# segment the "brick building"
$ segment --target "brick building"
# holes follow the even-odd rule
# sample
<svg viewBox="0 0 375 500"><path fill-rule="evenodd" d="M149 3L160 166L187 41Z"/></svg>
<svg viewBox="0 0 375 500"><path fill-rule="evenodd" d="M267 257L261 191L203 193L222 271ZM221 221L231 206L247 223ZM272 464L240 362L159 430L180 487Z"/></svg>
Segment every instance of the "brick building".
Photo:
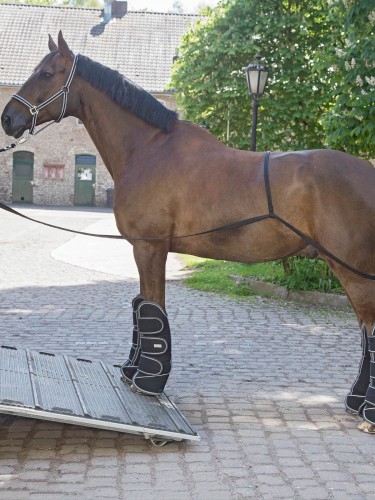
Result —
<svg viewBox="0 0 375 500"><path fill-rule="evenodd" d="M32 72L34 67L48 51L48 33L56 40L59 28L72 49L116 70L148 91L170 108L175 110L175 102L172 94L166 90L170 77L171 68L181 36L196 19L195 15L127 11L127 1L115 1L106 4L105 11L94 9L79 9L43 6L0 4L0 111ZM67 117L59 124L55 124L16 148L0 155L0 201L54 205L106 205L108 198L107 189L112 188L113 183L99 154L83 126L74 117ZM0 129L0 147L12 143L11 139Z"/></svg>

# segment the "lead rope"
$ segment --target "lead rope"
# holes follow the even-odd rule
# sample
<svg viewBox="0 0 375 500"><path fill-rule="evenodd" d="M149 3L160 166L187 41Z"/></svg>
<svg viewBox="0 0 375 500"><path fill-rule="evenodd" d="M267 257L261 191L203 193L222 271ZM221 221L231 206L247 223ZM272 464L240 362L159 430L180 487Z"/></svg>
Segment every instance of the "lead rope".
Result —
<svg viewBox="0 0 375 500"><path fill-rule="evenodd" d="M236 229L269 218L278 220L280 222L302 239L321 253L348 270L363 278L371 280L375 280L375 275L365 273L353 267L334 255L324 247L279 216L274 213L269 175L269 166L270 152L266 151L264 158L264 178L268 207L268 214L254 217L200 232L185 235L162 237L129 237L118 235L107 235L92 233L78 231L39 221L23 214L0 202L0 208L31 221L53 228L76 234L111 239L124 239L128 241L162 241L179 239L207 235L217 232ZM63 106L59 118L42 129L42 130L51 124L60 121L65 114L67 94L74 74L77 60L76 56L68 79L66 85L57 93L38 107L44 107L45 105L63 94ZM14 143L0 150L0 152L7 151L26 141L28 137L19 139L18 143ZM30 104L26 101L29 108L31 113ZM67 86L67 91L62 90ZM12 96L18 98L19 96Z"/></svg>
<svg viewBox="0 0 375 500"><path fill-rule="evenodd" d="M20 138L18 142L13 143L0 149L0 153L5 152L9 150L18 146L19 145L25 143L29 138L29 134L28 136Z"/></svg>
<svg viewBox="0 0 375 500"><path fill-rule="evenodd" d="M240 227L246 225L268 218L268 215L265 215L243 220L238 222L196 233L186 235L163 237L130 237L118 235L106 235L93 233L89 233L70 229L51 224L34 219L19 212L5 204L0 202L0 208L13 214L42 225L68 232L81 235L114 239L121 239L129 241L162 241L187 238L190 237L200 236L231 229L235 229Z"/></svg>

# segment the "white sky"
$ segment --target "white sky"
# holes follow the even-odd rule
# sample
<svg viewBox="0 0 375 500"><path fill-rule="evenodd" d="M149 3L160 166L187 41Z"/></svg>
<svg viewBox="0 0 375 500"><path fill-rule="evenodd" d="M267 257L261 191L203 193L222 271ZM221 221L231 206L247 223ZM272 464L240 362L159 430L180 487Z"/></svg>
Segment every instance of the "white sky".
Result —
<svg viewBox="0 0 375 500"><path fill-rule="evenodd" d="M128 0L128 9L132 11L141 9L146 8L151 11L163 12L167 12L172 9L173 4L175 0ZM216 6L219 2L219 0L179 0L182 5L184 9L184 13L192 13L196 12L198 6L203 3L212 7Z"/></svg>

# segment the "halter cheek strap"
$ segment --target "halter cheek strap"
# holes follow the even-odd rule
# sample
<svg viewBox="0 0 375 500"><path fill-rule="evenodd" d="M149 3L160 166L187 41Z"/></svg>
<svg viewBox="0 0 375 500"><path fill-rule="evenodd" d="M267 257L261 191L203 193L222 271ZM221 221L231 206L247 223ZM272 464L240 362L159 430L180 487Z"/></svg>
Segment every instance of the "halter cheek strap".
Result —
<svg viewBox="0 0 375 500"><path fill-rule="evenodd" d="M38 114L40 110L49 105L49 104L62 96L62 106L60 114L58 118L46 126L48 126L53 123L58 123L64 118L66 110L69 90L74 76L77 64L78 56L79 55L75 55L71 69L67 80L65 84L61 89L39 105L34 105L18 94L14 94L12 97L20 102L26 106L29 110L32 116L32 121L31 126L29 130L30 135L37 135L34 132L36 127ZM37 133L42 130L44 129L40 129Z"/></svg>

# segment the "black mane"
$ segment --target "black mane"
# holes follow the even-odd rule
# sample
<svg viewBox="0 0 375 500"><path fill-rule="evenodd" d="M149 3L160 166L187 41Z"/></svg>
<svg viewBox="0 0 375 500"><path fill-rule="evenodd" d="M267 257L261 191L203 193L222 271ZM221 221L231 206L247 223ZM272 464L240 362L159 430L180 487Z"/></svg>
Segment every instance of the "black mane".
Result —
<svg viewBox="0 0 375 500"><path fill-rule="evenodd" d="M97 89L104 92L116 103L133 113L143 120L166 132L170 132L177 117L177 113L167 108L149 93L137 85L126 78L118 72L91 60L85 56L79 55L78 57L76 70L78 75Z"/></svg>

